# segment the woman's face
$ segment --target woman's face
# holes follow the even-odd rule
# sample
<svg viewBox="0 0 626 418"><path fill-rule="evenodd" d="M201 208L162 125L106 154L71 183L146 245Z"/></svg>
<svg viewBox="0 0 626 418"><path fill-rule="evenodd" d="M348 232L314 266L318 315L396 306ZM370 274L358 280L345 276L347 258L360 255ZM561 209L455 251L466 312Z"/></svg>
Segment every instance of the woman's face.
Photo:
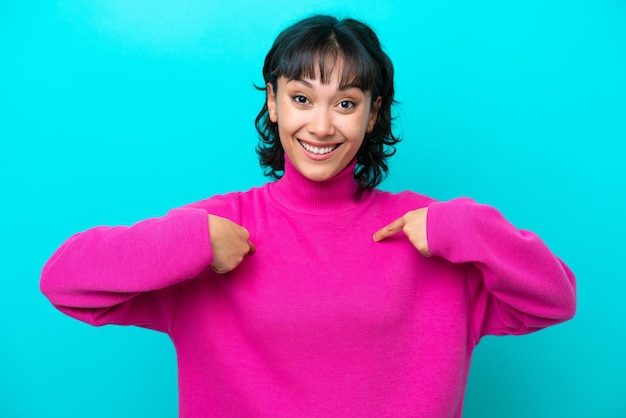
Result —
<svg viewBox="0 0 626 418"><path fill-rule="evenodd" d="M322 181L332 178L344 169L355 157L364 139L365 134L373 129L381 99L377 97L376 106L372 106L371 94L356 87L340 88L340 74L335 70L328 84L322 84L319 79L306 79L290 80L284 77L278 78L276 92L270 83L267 88L267 102L270 120L277 124L280 140L287 157L300 173L309 179L316 181Z"/></svg>

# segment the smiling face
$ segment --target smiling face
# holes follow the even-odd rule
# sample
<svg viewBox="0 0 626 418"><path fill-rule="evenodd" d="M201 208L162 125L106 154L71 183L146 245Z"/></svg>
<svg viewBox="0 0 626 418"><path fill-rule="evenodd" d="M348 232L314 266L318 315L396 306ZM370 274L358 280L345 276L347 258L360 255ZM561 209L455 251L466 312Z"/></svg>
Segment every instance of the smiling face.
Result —
<svg viewBox="0 0 626 418"><path fill-rule="evenodd" d="M327 83L322 83L319 76L314 79L305 78L292 80L282 76L278 78L276 92L271 84L267 84L267 103L270 120L278 125L278 131L281 143L287 157L300 173L309 179L316 181L322 181L332 178L344 169L355 157L364 140L365 134L373 129L381 99L378 97L373 107L371 93L352 86L341 87L339 71L332 74Z"/></svg>

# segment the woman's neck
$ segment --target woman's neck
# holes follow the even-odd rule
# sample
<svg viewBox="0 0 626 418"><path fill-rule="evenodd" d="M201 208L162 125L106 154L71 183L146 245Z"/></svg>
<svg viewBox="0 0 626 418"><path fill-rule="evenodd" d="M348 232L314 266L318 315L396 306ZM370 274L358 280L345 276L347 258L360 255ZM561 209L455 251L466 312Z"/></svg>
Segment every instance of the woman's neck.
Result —
<svg viewBox="0 0 626 418"><path fill-rule="evenodd" d="M351 162L348 166L333 178L323 181L313 181L302 175L285 156L285 168L283 177L270 185L270 194L283 206L294 211L312 214L326 214L340 212L354 207L357 203L354 196L359 184L353 178L356 159Z"/></svg>

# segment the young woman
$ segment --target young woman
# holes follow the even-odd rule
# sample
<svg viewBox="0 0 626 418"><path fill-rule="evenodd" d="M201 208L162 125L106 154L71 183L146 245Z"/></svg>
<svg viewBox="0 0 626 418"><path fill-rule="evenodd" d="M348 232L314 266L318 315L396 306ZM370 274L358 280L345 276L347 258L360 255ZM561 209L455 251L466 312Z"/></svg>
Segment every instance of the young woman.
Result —
<svg viewBox="0 0 626 418"><path fill-rule="evenodd" d="M60 311L91 324L139 325L169 334L178 354L180 417L252 416L257 417L342 416L460 417L472 350L485 334L524 334L571 318L575 310L575 276L532 232L518 230L491 207L464 198L442 202L411 192L393 194L376 189L387 170L387 161L397 140L391 132L391 106L393 102L393 67L373 31L361 22L314 15L282 31L267 55L263 71L267 98L256 122L262 140L258 148L261 164L278 180L248 191L217 196L171 211L162 218L148 219L128 227L98 227L73 236L62 245L44 267L40 288Z"/></svg>

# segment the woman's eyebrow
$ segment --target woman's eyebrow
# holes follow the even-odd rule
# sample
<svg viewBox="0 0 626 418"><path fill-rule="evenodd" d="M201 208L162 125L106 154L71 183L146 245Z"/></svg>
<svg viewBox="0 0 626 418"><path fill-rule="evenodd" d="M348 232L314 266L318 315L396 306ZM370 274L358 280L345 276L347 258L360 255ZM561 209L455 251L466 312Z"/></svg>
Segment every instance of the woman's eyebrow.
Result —
<svg viewBox="0 0 626 418"><path fill-rule="evenodd" d="M355 88L361 90L362 90L361 86L355 83L351 83L349 84L343 85L339 87L339 90L343 91Z"/></svg>
<svg viewBox="0 0 626 418"><path fill-rule="evenodd" d="M339 86L338 90L340 91L344 91L349 90L355 88L361 90L361 86L356 83L350 83L345 85ZM296 82L300 83L309 88L313 88L313 86L311 83L304 79L291 79L287 81L290 82Z"/></svg>
<svg viewBox="0 0 626 418"><path fill-rule="evenodd" d="M303 79L289 79L287 82L287 83L292 82L296 82L300 83L309 88L313 88L313 85L309 82Z"/></svg>

